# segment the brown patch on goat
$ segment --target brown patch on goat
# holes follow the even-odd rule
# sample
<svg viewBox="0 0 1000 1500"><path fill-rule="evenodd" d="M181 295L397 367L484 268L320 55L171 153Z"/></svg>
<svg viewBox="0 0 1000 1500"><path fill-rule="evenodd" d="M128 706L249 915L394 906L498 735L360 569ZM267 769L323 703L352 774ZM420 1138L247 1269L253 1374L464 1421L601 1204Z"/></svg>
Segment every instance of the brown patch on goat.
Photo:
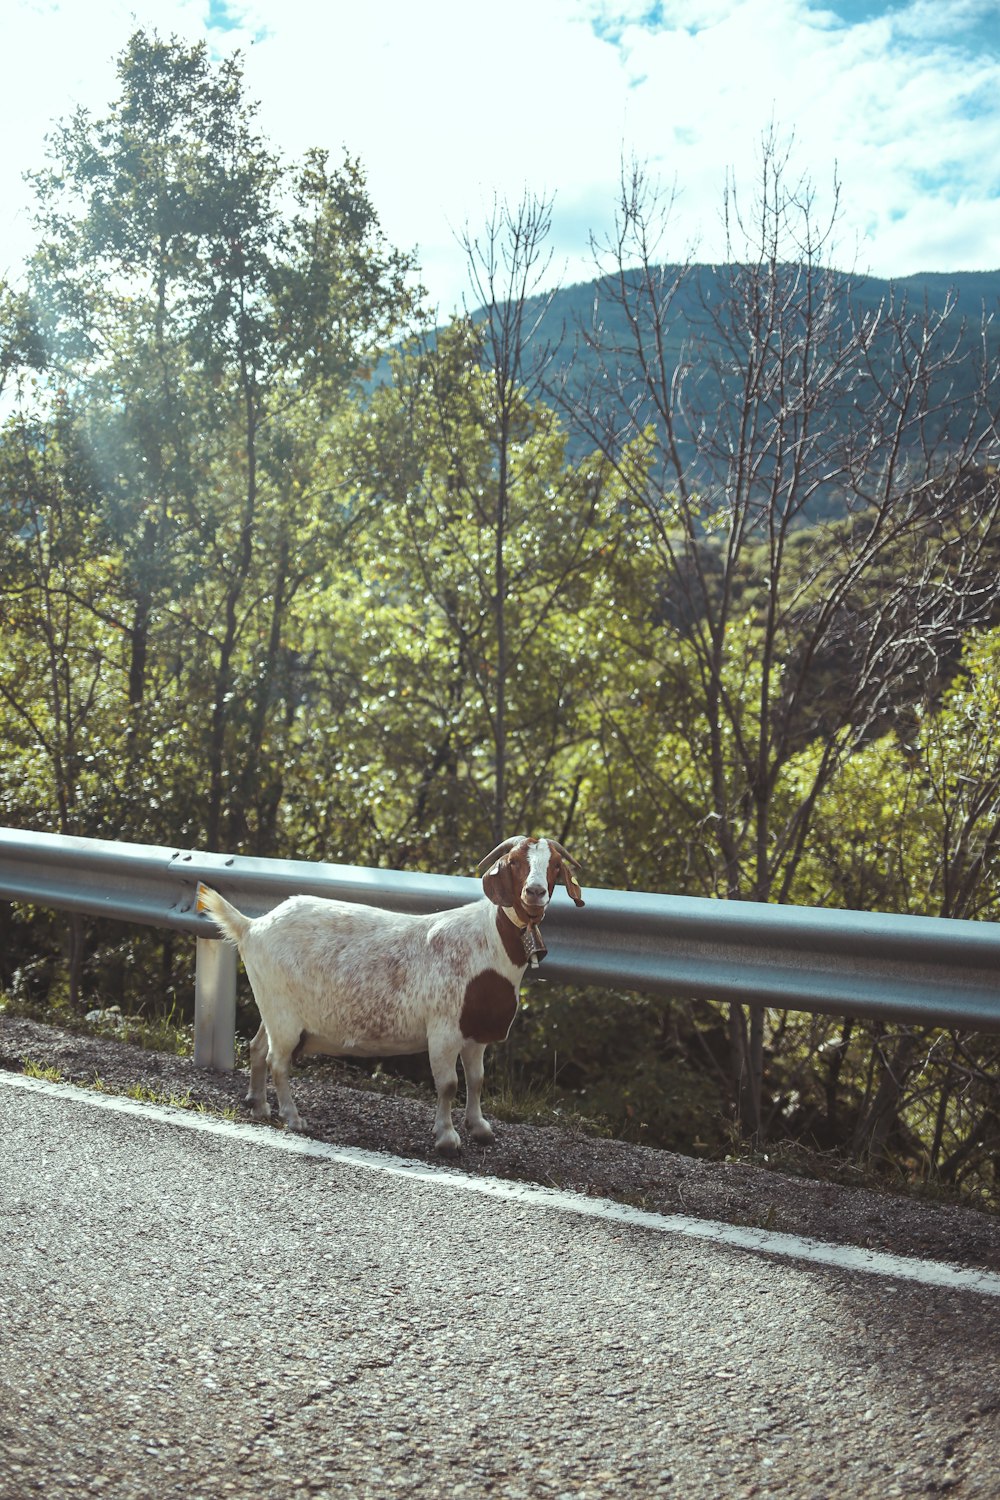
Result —
<svg viewBox="0 0 1000 1500"><path fill-rule="evenodd" d="M517 1010L518 1000L514 985L495 970L487 969L474 977L467 985L460 1017L461 1032L465 1039L482 1043L501 1041L506 1038ZM522 949L520 962L524 962Z"/></svg>

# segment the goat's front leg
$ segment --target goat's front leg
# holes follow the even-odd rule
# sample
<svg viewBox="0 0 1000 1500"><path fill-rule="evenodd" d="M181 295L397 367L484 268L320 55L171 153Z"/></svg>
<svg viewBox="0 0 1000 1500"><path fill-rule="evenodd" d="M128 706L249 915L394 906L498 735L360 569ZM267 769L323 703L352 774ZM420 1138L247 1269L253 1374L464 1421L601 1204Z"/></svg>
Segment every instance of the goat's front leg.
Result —
<svg viewBox="0 0 1000 1500"><path fill-rule="evenodd" d="M251 1112L255 1119L268 1119L271 1113L266 1094L268 1042L266 1029L262 1022L250 1045L250 1064L249 1087L244 1101L251 1106Z"/></svg>
<svg viewBox="0 0 1000 1500"><path fill-rule="evenodd" d="M444 1153L454 1153L460 1149L461 1140L452 1120L452 1108L458 1091L457 1062L457 1051L454 1044L429 1038L428 1053L438 1098L434 1124L435 1150Z"/></svg>
<svg viewBox="0 0 1000 1500"><path fill-rule="evenodd" d="M485 1044L470 1041L463 1045L461 1053L466 1083L465 1123L472 1139L483 1144L491 1143L494 1139L493 1129L482 1113L480 1100L484 1074L484 1064Z"/></svg>

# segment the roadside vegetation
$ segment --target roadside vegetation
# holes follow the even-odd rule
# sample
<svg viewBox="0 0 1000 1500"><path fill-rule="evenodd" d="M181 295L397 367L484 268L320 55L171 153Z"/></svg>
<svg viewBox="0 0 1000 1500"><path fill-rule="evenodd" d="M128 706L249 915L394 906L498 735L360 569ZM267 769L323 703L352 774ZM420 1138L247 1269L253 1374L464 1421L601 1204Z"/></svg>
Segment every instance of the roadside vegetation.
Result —
<svg viewBox="0 0 1000 1500"><path fill-rule="evenodd" d="M669 205L639 167L624 173L615 236L594 248L597 280L568 324L548 286L550 205L527 196L466 236L473 315L435 328L423 310L415 260L386 242L359 162L315 153L290 166L259 136L238 64L138 31L119 60L119 94L100 121L81 113L55 129L37 188L37 249L25 284L0 287L0 734L0 823L68 834L465 874L509 832L548 831L569 845L596 886L997 920L1000 829L1000 386L995 308L959 303L944 286L874 289L836 266L836 204L826 221L775 137L762 141L758 181L726 186L727 266L672 262ZM533 985L512 1038L492 1059L491 1099L515 1118L559 1117L656 1146L875 1174L1000 1208L1000 1045L996 1039L727 1005ZM184 940L28 908L0 910L0 976L10 1007L172 1050L190 1034L193 954ZM366 1071L369 1087L419 1087L420 1061ZM255 1024L244 994L240 1033Z"/></svg>

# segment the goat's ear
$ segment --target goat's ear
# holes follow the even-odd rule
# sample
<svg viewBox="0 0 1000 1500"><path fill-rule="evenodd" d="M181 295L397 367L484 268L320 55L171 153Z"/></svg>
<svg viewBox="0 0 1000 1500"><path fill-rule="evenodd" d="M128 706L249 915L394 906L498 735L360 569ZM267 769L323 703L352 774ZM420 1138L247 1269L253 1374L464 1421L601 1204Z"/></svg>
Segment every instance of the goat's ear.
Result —
<svg viewBox="0 0 1000 1500"><path fill-rule="evenodd" d="M565 861L560 861L560 874L567 891L569 895L578 907L583 907L585 903L582 897L582 889Z"/></svg>
<svg viewBox="0 0 1000 1500"><path fill-rule="evenodd" d="M486 895L496 905L502 907L514 906L515 894L513 877L509 862L505 856L495 862L483 877L483 887Z"/></svg>

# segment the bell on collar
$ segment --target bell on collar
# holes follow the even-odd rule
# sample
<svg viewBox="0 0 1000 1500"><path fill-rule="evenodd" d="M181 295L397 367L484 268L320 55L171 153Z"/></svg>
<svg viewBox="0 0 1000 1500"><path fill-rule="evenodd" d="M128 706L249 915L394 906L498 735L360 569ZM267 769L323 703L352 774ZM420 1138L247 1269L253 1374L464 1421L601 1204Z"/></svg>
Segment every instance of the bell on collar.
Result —
<svg viewBox="0 0 1000 1500"><path fill-rule="evenodd" d="M538 930L537 925L532 923L527 925L522 932L522 938L526 959L532 968L538 968L540 961L547 955L547 949Z"/></svg>

